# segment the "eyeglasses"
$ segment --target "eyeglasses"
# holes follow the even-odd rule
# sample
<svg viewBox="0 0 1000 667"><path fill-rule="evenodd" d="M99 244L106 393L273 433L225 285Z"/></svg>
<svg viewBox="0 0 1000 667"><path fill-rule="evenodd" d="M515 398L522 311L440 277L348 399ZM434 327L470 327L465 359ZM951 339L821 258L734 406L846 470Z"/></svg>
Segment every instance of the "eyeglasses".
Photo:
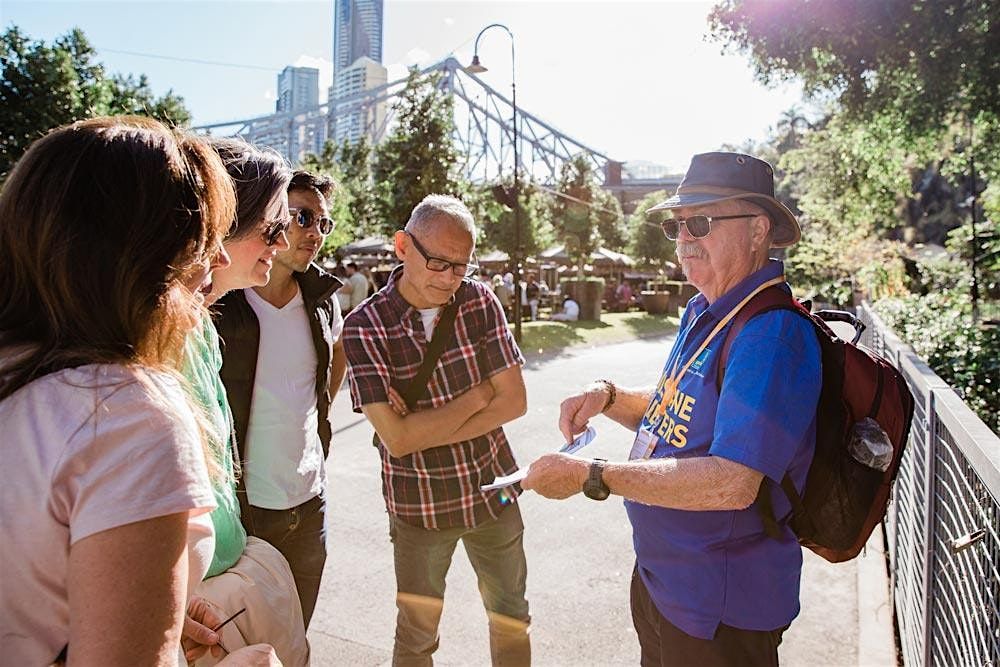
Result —
<svg viewBox="0 0 1000 667"><path fill-rule="evenodd" d="M288 230L290 223L290 219L287 218L269 221L265 221L265 225L262 231L262 236L268 246L272 246L276 244L280 235Z"/></svg>
<svg viewBox="0 0 1000 667"><path fill-rule="evenodd" d="M462 277L468 277L473 275L480 267L473 263L456 263L429 255L413 234L409 232L405 232L412 242L414 246L419 253L426 261L426 267L430 270L436 272L443 272L451 270L454 275Z"/></svg>
<svg viewBox="0 0 1000 667"><path fill-rule="evenodd" d="M308 229L315 223L320 234L324 235L328 234L332 231L334 224L332 219L327 216L317 216L315 212L310 209L302 208L289 208L290 218L295 220L300 227L304 229Z"/></svg>
<svg viewBox="0 0 1000 667"><path fill-rule="evenodd" d="M667 239L674 241L678 240L680 228L682 224L686 227L689 234L695 238L704 238L710 234L712 222L734 219L755 218L756 214L740 214L736 215L713 216L695 215L684 218L672 218L661 221L659 225Z"/></svg>

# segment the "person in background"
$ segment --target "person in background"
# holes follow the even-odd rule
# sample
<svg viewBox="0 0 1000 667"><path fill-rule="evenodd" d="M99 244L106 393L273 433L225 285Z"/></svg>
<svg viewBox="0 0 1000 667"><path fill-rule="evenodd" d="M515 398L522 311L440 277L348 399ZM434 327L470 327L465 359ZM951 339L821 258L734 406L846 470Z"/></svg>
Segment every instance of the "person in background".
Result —
<svg viewBox="0 0 1000 667"><path fill-rule="evenodd" d="M368 279L360 270L358 266L355 262L350 262L346 265L347 275L347 282L351 288L350 292L351 296L350 306L352 310L355 308L368 297L370 287Z"/></svg>
<svg viewBox="0 0 1000 667"><path fill-rule="evenodd" d="M345 376L346 362L340 337L344 322L335 293L342 283L313 263L334 223L329 216L329 200L335 188L332 179L297 170L287 184L287 199L293 222L288 231L290 244L275 255L269 283L258 282L224 296L217 305L216 323L226 344L222 355L222 380L235 417L235 434L244 473L239 486L243 523L248 533L275 545L289 562L301 605L301 614L306 629L313 615L326 557L325 502L326 478L325 464L331 440L330 405Z"/></svg>
<svg viewBox="0 0 1000 667"><path fill-rule="evenodd" d="M556 321L578 321L580 310L579 303L568 294L563 300L561 312L553 313L549 319Z"/></svg>
<svg viewBox="0 0 1000 667"><path fill-rule="evenodd" d="M528 276L527 284L524 291L528 306L530 307L531 321L537 321L538 317L539 296L540 290L534 274Z"/></svg>
<svg viewBox="0 0 1000 667"><path fill-rule="evenodd" d="M185 338L200 323L212 272L228 262L220 243L236 211L232 185L218 156L199 138L170 130L152 119L120 116L82 121L54 130L34 143L16 164L0 193L0 420L4 430L4 466L14 473L0 488L0 561L5 569L0 595L0 655L5 664L184 665L182 634L189 650L218 640L209 629L224 620L189 594L211 565L214 532L208 514L215 506L211 480L220 476L198 410L185 391L179 372ZM222 665L279 665L270 646L250 646L223 658Z"/></svg>
<svg viewBox="0 0 1000 667"><path fill-rule="evenodd" d="M234 420L220 375L222 363L219 334L211 318L206 316L198 330L188 337L183 371L210 424L214 453L224 476L213 485L218 508L210 514L216 531L216 548L208 574L196 592L227 617L242 609L247 609L221 632L223 645L229 649L263 640L272 645L281 661L288 667L308 664L309 652L291 570L281 553L267 542L247 535L241 521L241 511L236 492ZM231 263L215 271L205 303L213 307L224 294L241 287L267 284L277 253L288 249L289 212L285 189L292 174L282 158L274 151L259 149L241 140L216 138L209 141L223 161L235 187L237 202L235 221L223 244ZM208 657L196 664L212 664Z"/></svg>

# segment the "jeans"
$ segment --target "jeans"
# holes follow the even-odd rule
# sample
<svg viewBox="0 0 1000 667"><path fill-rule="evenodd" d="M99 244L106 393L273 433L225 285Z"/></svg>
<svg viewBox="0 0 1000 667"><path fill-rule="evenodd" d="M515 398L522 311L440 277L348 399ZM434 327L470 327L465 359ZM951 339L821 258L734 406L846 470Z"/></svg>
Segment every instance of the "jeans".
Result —
<svg viewBox="0 0 1000 667"><path fill-rule="evenodd" d="M293 575L301 606L304 625L307 630L315 607L326 557L325 503L320 495L302 504L287 510L272 510L250 506L251 520L244 523L249 533L268 542L278 549L287 560Z"/></svg>
<svg viewBox="0 0 1000 667"><path fill-rule="evenodd" d="M526 563L523 548L523 525L518 505L514 504L504 510L499 518L474 528L456 528L433 530L413 526L390 516L390 536L393 543L397 591L397 620L393 657L394 667L433 666L432 655L439 645L438 626L443 608L445 580L458 540L462 541L478 579L479 589L488 615L492 665L530 666L529 615L525 597Z"/></svg>
<svg viewBox="0 0 1000 667"><path fill-rule="evenodd" d="M687 667L691 665L702 667L778 667L777 649L787 626L771 631L744 630L720 624L714 637L710 640L694 637L682 631L667 620L655 606L639 573L636 565L631 580L631 607L633 622L641 646L641 667Z"/></svg>

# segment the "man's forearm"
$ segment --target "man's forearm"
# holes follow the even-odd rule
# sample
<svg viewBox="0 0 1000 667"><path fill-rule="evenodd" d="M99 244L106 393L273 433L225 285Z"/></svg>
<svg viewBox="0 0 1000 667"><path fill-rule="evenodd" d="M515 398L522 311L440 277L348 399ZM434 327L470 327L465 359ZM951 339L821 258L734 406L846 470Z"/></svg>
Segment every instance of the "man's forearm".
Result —
<svg viewBox="0 0 1000 667"><path fill-rule="evenodd" d="M483 400L472 390L443 405L433 409L410 413L403 417L389 409L376 426L379 435L394 457L400 457L454 441L452 434L462 427L467 421L483 407Z"/></svg>
<svg viewBox="0 0 1000 667"><path fill-rule="evenodd" d="M473 415L442 444L449 444L472 439L490 432L524 415L527 409L525 400L519 401L512 397L507 397L497 394L487 406Z"/></svg>
<svg viewBox="0 0 1000 667"><path fill-rule="evenodd" d="M328 389L330 395L331 403L342 385L346 374L347 364L346 355L344 351L342 343L338 342L333 348Z"/></svg>
<svg viewBox="0 0 1000 667"><path fill-rule="evenodd" d="M632 390L616 386L616 395L614 404L607 409L603 414L610 419L620 424L630 431L635 431L638 427L653 395L653 391L649 389Z"/></svg>
<svg viewBox="0 0 1000 667"><path fill-rule="evenodd" d="M737 510L747 508L754 500L763 475L752 469L721 457L706 456L683 459L669 458L606 464L602 478L612 493L644 504L684 510Z"/></svg>

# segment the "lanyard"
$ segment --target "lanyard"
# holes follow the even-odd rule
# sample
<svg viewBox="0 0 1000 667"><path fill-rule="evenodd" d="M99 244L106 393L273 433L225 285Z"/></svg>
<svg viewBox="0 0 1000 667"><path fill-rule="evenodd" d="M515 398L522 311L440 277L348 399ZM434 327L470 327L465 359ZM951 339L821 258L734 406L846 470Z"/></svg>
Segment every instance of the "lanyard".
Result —
<svg viewBox="0 0 1000 667"><path fill-rule="evenodd" d="M660 416L665 415L667 407L671 404L680 382L688 369L713 339L751 299L764 290L772 286L785 282L785 277L781 275L760 285L730 310L728 314L720 321L692 355L678 373L677 369L682 355L679 351L664 386L664 393L656 414Z"/></svg>

